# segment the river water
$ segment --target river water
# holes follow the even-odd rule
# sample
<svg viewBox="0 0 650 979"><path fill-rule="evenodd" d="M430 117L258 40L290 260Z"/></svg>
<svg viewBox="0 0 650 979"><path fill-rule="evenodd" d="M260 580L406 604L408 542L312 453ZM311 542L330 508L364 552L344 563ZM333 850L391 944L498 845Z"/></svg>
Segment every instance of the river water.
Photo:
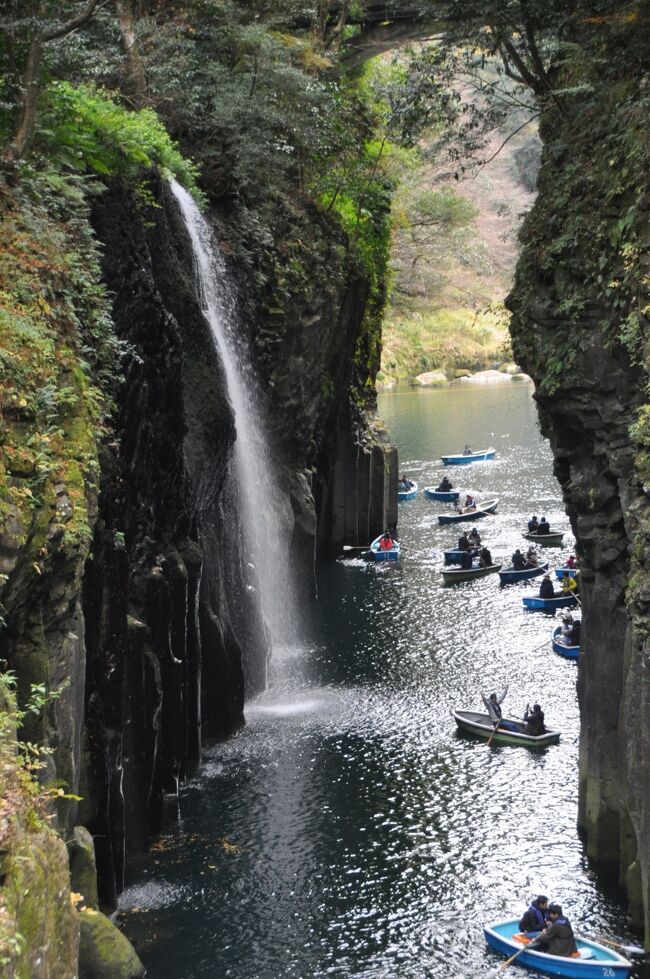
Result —
<svg viewBox="0 0 650 979"><path fill-rule="evenodd" d="M276 652L268 692L247 706L245 730L207 750L204 767L182 787L182 822L157 842L137 881L122 895L123 922L154 979L314 979L327 976L372 979L484 979L500 960L484 946L482 923L519 914L538 891L560 902L582 933L631 941L618 896L588 867L576 830L578 725L575 664L542 647L557 619L523 610L520 598L534 587L525 583L501 589L497 575L449 588L441 587L442 550L458 538L457 529L439 526L435 515L442 507L421 495L399 507L400 564L340 561L320 571L320 597L305 644ZM381 394L379 411L400 451L400 468L423 486L438 483L443 471L439 454L494 445L497 459L447 471L458 487L500 499L498 514L478 524L495 558L506 558L523 542L519 531L532 511L568 531L548 447L539 434L530 383L495 387L454 386L443 390L409 390ZM491 747L456 733L450 711L456 706L480 709L480 690L499 689L508 682L507 710L515 715L534 699L542 702L548 725L562 729L561 744L536 753L518 747ZM570 553L571 534L565 549L546 552L557 564Z"/></svg>

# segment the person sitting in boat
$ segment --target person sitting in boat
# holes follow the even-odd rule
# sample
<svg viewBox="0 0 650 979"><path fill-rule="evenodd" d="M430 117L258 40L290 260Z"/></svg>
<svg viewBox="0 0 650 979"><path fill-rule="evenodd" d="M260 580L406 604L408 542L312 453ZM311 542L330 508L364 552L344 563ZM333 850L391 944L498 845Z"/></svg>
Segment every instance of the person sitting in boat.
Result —
<svg viewBox="0 0 650 979"><path fill-rule="evenodd" d="M532 900L527 910L523 915L519 922L519 931L525 933L539 933L545 928L548 921L548 898L544 895L538 895L538 897Z"/></svg>
<svg viewBox="0 0 650 979"><path fill-rule="evenodd" d="M538 526L537 533L540 535L547 535L551 533L550 526L545 516L543 516L540 521Z"/></svg>
<svg viewBox="0 0 650 979"><path fill-rule="evenodd" d="M568 639L568 644L572 646L580 646L581 624L580 620L575 620L572 624Z"/></svg>
<svg viewBox="0 0 650 979"><path fill-rule="evenodd" d="M537 533L539 524L536 515L533 515L531 519L528 522L528 533Z"/></svg>
<svg viewBox="0 0 650 979"><path fill-rule="evenodd" d="M473 554L470 550L466 550L462 552L461 561L461 569L466 570L470 570L473 566Z"/></svg>
<svg viewBox="0 0 650 979"><path fill-rule="evenodd" d="M524 569L526 564L524 557L518 548L513 554L511 560L512 566L515 571L520 571Z"/></svg>
<svg viewBox="0 0 650 979"><path fill-rule="evenodd" d="M453 489L453 485L446 475L445 475L437 488L437 492L449 492Z"/></svg>
<svg viewBox="0 0 650 979"><path fill-rule="evenodd" d="M379 544L380 550L384 551L393 549L395 545L394 541L389 531L387 530L380 539Z"/></svg>
<svg viewBox="0 0 650 979"><path fill-rule="evenodd" d="M550 599L556 597L555 594L553 584L549 574L545 574L540 585L539 593L539 597L543 599Z"/></svg>
<svg viewBox="0 0 650 979"><path fill-rule="evenodd" d="M530 567L538 567L538 557L536 549L533 544L528 549L525 558L526 565Z"/></svg>
<svg viewBox="0 0 650 979"><path fill-rule="evenodd" d="M471 448L469 444L466 444L465 446L462 454L465 456L473 454Z"/></svg>
<svg viewBox="0 0 650 979"><path fill-rule="evenodd" d="M574 569L578 568L578 561L574 555L570 555L566 562L565 567L569 569Z"/></svg>
<svg viewBox="0 0 650 979"><path fill-rule="evenodd" d="M481 538L476 528L475 527L469 532L468 539L471 546L476 547L480 546L481 542Z"/></svg>
<svg viewBox="0 0 650 979"><path fill-rule="evenodd" d="M498 696L494 691L487 699L482 692L481 697L486 708L491 722L495 728L512 731L517 731L518 729L514 723L502 719L502 714L501 705L506 696L508 689L507 684Z"/></svg>
<svg viewBox="0 0 650 979"><path fill-rule="evenodd" d="M573 626L573 616L569 613L563 616L562 627L562 638L561 636L563 642L569 643L569 638L571 634Z"/></svg>
<svg viewBox="0 0 650 979"><path fill-rule="evenodd" d="M403 474L402 474L399 480L398 487L399 491L403 492L408 491L413 488L414 482L412 481Z"/></svg>
<svg viewBox="0 0 650 979"><path fill-rule="evenodd" d="M565 575L562 579L562 594L567 595L576 594L578 590L578 582L576 578L570 575Z"/></svg>
<svg viewBox="0 0 650 979"><path fill-rule="evenodd" d="M564 915L561 906L557 904L550 904L548 910L549 922L538 938L529 944L528 948L544 952L549 955L571 957L578 951L574 936L573 930L569 921Z"/></svg>
<svg viewBox="0 0 650 979"><path fill-rule="evenodd" d="M465 551L469 551L471 547L467 534L465 531L459 538L458 543L458 550Z"/></svg>
<svg viewBox="0 0 650 979"><path fill-rule="evenodd" d="M479 563L480 567L486 568L492 566L492 558L491 553L487 547L483 546L479 553Z"/></svg>
<svg viewBox="0 0 650 979"><path fill-rule="evenodd" d="M534 704L531 710L527 704L523 719L526 724L526 733L533 736L539 736L545 734L546 730L544 722L544 713L539 704Z"/></svg>

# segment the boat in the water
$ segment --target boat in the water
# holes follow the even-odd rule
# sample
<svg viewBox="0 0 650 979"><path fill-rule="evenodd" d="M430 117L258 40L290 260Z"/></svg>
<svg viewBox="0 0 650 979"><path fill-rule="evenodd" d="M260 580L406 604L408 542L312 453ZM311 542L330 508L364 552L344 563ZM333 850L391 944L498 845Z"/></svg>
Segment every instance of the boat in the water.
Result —
<svg viewBox="0 0 650 979"><path fill-rule="evenodd" d="M530 747L543 747L560 742L560 731L548 731L542 735L532 735L526 734L526 724L520 719L507 717L502 719L511 724L516 730L506 730L498 727L496 732L488 714L467 710L454 710L453 715L459 729L465 732L490 741L495 744L524 745Z"/></svg>
<svg viewBox="0 0 650 979"><path fill-rule="evenodd" d="M477 461L481 461L495 458L496 453L495 449L491 447L485 450L481 450L465 454L463 453L452 455L442 456L441 458L444 465L465 465Z"/></svg>
<svg viewBox="0 0 650 979"><path fill-rule="evenodd" d="M523 532L523 537L527 540L533 543L538 544L543 547L561 547L564 534L563 532L544 534L538 534L527 532Z"/></svg>
<svg viewBox="0 0 650 979"><path fill-rule="evenodd" d="M451 549L443 552L445 565L451 565L460 564L466 551L458 549ZM470 547L470 552L473 556L477 556L480 550L480 547Z"/></svg>
<svg viewBox="0 0 650 979"><path fill-rule="evenodd" d="M438 520L440 524L455 523L465 521L469 522L493 514L496 510L499 502L499 498L487 501L477 504L475 509L470 509L466 512L461 511L460 513L448 514L438 514Z"/></svg>
<svg viewBox="0 0 650 979"><path fill-rule="evenodd" d="M417 495L418 489L418 485L415 481L412 486L407 490L398 490L398 501L404 501L414 499Z"/></svg>
<svg viewBox="0 0 650 979"><path fill-rule="evenodd" d="M460 493L459 491L442 491L435 489L432 487L426 487L423 492L427 498L443 502L454 502L459 499Z"/></svg>
<svg viewBox="0 0 650 979"><path fill-rule="evenodd" d="M555 652L567 659L578 660L580 653L580 645L572 646L562 641L562 626L557 626L552 633L552 647Z"/></svg>
<svg viewBox="0 0 650 979"><path fill-rule="evenodd" d="M518 918L501 921L484 927L484 933L487 944L496 951L508 957L520 952L514 963L551 976L565 976L583 979L610 977L617 979L628 979L633 965L615 951L598 942L575 936L579 955L568 957L553 955L527 948L524 941L526 936L520 935Z"/></svg>
<svg viewBox="0 0 650 979"><path fill-rule="evenodd" d="M523 597L522 600L524 607L530 610L539 610L552 611L559 608L576 606L578 603L576 596L568 594L556 596L552 598L542 598L538 596L531 596Z"/></svg>
<svg viewBox="0 0 650 979"><path fill-rule="evenodd" d="M443 583L447 585L470 580L486 576L490 574L498 572L502 568L500 564L483 567L479 566L466 569L461 568L457 569L442 569L441 572L443 579Z"/></svg>
<svg viewBox="0 0 650 979"><path fill-rule="evenodd" d="M555 575L557 579L561 580L568 576L575 578L579 573L579 568L571 568L564 566L555 569Z"/></svg>
<svg viewBox="0 0 650 979"><path fill-rule="evenodd" d="M532 579L548 571L548 563L545 564L526 568L519 570L515 570L511 564L499 572L499 576L502 584L509 584L514 582Z"/></svg>
<svg viewBox="0 0 650 979"><path fill-rule="evenodd" d="M400 554L400 545L398 541L393 541L393 547L389 549L381 549L380 544L383 535L379 535L370 545L370 551L372 556L375 561L398 561Z"/></svg>

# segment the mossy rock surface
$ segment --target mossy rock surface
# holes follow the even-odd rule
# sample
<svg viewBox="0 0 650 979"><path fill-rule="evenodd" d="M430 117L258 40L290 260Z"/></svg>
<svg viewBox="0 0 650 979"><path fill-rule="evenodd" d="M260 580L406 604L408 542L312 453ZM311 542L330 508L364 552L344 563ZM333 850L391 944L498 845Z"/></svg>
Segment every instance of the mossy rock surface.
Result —
<svg viewBox="0 0 650 979"><path fill-rule="evenodd" d="M98 912L86 911L80 913L79 979L141 979L145 974L145 969L131 944L108 917Z"/></svg>
<svg viewBox="0 0 650 979"><path fill-rule="evenodd" d="M70 979L77 974L77 955L79 935L78 916L70 903L70 886L67 851L64 842L48 828L40 832L26 831L20 832L13 845L6 861L7 876L2 892L6 914L3 918L3 925L13 921L14 931L23 937L17 954L10 952L10 962L2 974L17 979Z"/></svg>

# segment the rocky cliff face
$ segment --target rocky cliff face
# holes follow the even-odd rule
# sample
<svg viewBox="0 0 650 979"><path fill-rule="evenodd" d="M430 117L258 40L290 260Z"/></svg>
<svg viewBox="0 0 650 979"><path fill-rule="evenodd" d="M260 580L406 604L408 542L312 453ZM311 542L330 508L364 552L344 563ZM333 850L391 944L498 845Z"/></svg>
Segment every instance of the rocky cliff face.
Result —
<svg viewBox="0 0 650 979"><path fill-rule="evenodd" d="M580 660L578 688L582 721L580 751L580 822L587 853L594 865L616 875L627 894L634 919L650 935L650 781L648 677L648 536L650 529L646 435L648 370L646 340L648 244L647 149L642 118L647 97L647 76L630 30L636 18L614 22L595 42L587 38L575 61L565 66L567 84L583 84L587 93L569 100L565 112L548 111L541 127L544 149L537 201L523 229L524 250L511 300L516 358L535 379L542 426L552 445L556 470L582 562L583 653ZM630 45L624 66L613 55L622 43Z"/></svg>
<svg viewBox="0 0 650 979"><path fill-rule="evenodd" d="M385 299L385 284L372 288L365 270L353 253L335 217L317 208L305 196L279 209L273 223L277 235L271 255L259 259L264 284L259 289L240 277L242 296L246 296L249 327L258 368L269 395L269 430L284 464L295 521L293 548L302 581L313 581L314 538L319 556L331 557L340 554L343 543L365 545L387 527L397 525L398 456L376 414L375 378L380 366L382 313ZM380 213L375 217L379 224L385 217Z"/></svg>

